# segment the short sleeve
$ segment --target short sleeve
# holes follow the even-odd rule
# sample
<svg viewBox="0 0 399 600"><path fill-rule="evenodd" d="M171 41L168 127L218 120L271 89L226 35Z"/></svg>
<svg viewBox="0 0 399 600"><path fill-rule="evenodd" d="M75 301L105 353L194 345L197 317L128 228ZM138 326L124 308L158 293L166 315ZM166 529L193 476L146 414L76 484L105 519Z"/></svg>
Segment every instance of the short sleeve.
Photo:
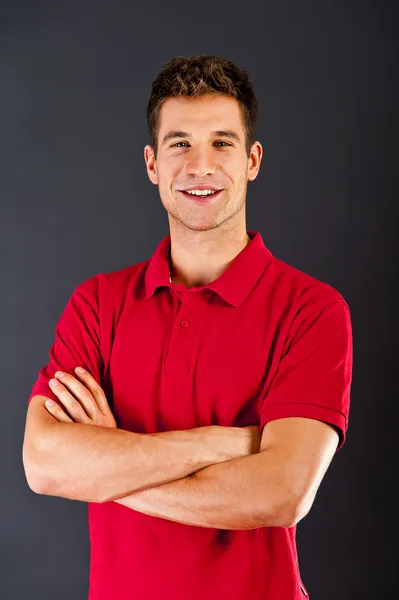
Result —
<svg viewBox="0 0 399 600"><path fill-rule="evenodd" d="M340 435L337 450L345 443L348 421L352 372L352 331L349 307L345 301L334 301L326 304L306 306L299 311L293 320L277 371L260 408L260 423L261 431L267 422L284 417L305 417L322 421L332 425Z"/></svg>
<svg viewBox="0 0 399 600"><path fill-rule="evenodd" d="M99 385L101 385L102 367L100 340L98 275L83 282L75 288L67 303L55 328L55 336L49 351L49 362L39 370L37 379L33 386L28 401L28 405L34 395L44 395L61 404L57 397L52 391L48 383L58 369L75 376L74 370L76 366L82 366L92 375Z"/></svg>

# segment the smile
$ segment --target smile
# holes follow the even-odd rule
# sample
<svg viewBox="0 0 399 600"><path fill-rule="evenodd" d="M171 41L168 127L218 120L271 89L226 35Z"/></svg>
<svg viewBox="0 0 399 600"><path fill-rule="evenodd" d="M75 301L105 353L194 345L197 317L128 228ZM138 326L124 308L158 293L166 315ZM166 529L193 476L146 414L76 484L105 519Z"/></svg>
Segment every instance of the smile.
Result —
<svg viewBox="0 0 399 600"><path fill-rule="evenodd" d="M220 190L211 194L203 195L201 195L191 194L187 192L183 191L179 191L179 193L183 194L185 197L195 202L203 204L209 203L213 201L218 197L219 197L221 193L224 190Z"/></svg>

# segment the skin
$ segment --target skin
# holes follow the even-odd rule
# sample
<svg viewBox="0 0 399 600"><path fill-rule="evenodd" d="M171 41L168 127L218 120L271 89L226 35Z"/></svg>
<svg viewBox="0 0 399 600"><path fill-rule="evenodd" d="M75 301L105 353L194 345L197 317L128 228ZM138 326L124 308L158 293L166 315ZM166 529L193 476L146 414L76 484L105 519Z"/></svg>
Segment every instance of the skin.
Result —
<svg viewBox="0 0 399 600"><path fill-rule="evenodd" d="M247 182L255 179L259 171L262 155L262 145L254 141L248 158L245 149L245 132L237 100L229 97L208 95L196 99L168 98L161 108L157 157L150 145L145 147L144 156L149 179L159 190L161 201L168 215L171 239L170 271L174 283L181 283L187 287L206 285L220 276L250 240L246 232L245 211ZM280 419L267 423L262 432L260 452L209 466L181 479L135 493L113 501L143 513L191 525L229 529L247 529L266 526L292 526L307 514L338 444L338 434L332 427L320 421L298 417ZM96 424L97 419L115 428L115 422L104 394L89 373L80 374L66 374L63 379L56 372L55 380L64 381L57 386L49 385L66 409L54 404L45 408L59 421ZM202 184L211 185L224 190L211 204L200 204L185 197L177 190ZM237 140L212 134L213 130L233 130L237 135ZM183 137L176 137L163 144L162 140L167 133L177 130L187 132Z"/></svg>
<svg viewBox="0 0 399 600"><path fill-rule="evenodd" d="M209 94L198 98L168 98L161 107L158 137L158 152L156 158L152 146L145 146L144 155L148 175L151 182L158 186L161 201L168 214L171 239L171 275L174 283L182 283L187 287L204 285L218 278L247 244L249 240L246 231L246 197L248 181L254 180L259 172L263 151L260 142L254 141L248 158L245 147L246 136L238 102L234 98ZM177 190L201 184L211 185L224 190L215 201L209 204L200 204L184 196ZM214 130L232 130L238 135L238 140L212 134ZM165 134L175 130L189 133L184 137L175 137L162 144Z"/></svg>
<svg viewBox="0 0 399 600"><path fill-rule="evenodd" d="M49 412L60 422L66 422L71 423L76 422L112 428L116 428L117 424L104 392L91 375L86 370L79 366L75 368L75 373L76 377L61 371L57 371L54 378L49 381L49 385L51 389L62 403L66 410L64 410L51 400L46 401L45 405Z"/></svg>
<svg viewBox="0 0 399 600"><path fill-rule="evenodd" d="M250 529L269 526L290 527L296 524L309 512L319 486L337 447L338 433L326 423L306 418L285 418L269 422L263 429L259 452L208 466L185 477L140 491L112 500L129 508L150 515L190 525L226 529ZM102 389L87 371L79 375L75 370L76 378L69 373L56 372L54 379L50 380L50 386L62 404L63 408L56 403L46 405L47 410L60 422L77 423L115 427L115 421Z"/></svg>

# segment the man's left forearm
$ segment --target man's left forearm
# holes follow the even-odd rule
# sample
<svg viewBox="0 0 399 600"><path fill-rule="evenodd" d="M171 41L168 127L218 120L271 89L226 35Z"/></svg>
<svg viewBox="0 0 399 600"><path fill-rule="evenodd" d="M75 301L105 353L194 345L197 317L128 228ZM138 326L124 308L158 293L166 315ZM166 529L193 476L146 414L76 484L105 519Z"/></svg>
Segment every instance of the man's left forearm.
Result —
<svg viewBox="0 0 399 600"><path fill-rule="evenodd" d="M281 487L276 470L267 468L264 453L258 453L248 456L234 459L206 467L184 478L134 493L114 501L127 507L148 515L195 526L225 529L250 529L267 526L289 526L283 515L286 511L281 501ZM270 466L274 465L271 456Z"/></svg>

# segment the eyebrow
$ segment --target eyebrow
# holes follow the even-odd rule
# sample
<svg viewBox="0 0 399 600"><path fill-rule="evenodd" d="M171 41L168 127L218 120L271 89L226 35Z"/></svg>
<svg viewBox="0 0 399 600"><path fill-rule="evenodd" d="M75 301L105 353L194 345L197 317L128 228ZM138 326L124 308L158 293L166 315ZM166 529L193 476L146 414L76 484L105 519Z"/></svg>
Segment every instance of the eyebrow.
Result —
<svg viewBox="0 0 399 600"><path fill-rule="evenodd" d="M238 134L233 130L214 130L210 133L216 137L226 137L234 140L238 143L240 143L240 138ZM168 141L174 138L181 138L185 137L187 138L192 137L190 133L179 130L169 132L163 137L162 144L163 145Z"/></svg>

